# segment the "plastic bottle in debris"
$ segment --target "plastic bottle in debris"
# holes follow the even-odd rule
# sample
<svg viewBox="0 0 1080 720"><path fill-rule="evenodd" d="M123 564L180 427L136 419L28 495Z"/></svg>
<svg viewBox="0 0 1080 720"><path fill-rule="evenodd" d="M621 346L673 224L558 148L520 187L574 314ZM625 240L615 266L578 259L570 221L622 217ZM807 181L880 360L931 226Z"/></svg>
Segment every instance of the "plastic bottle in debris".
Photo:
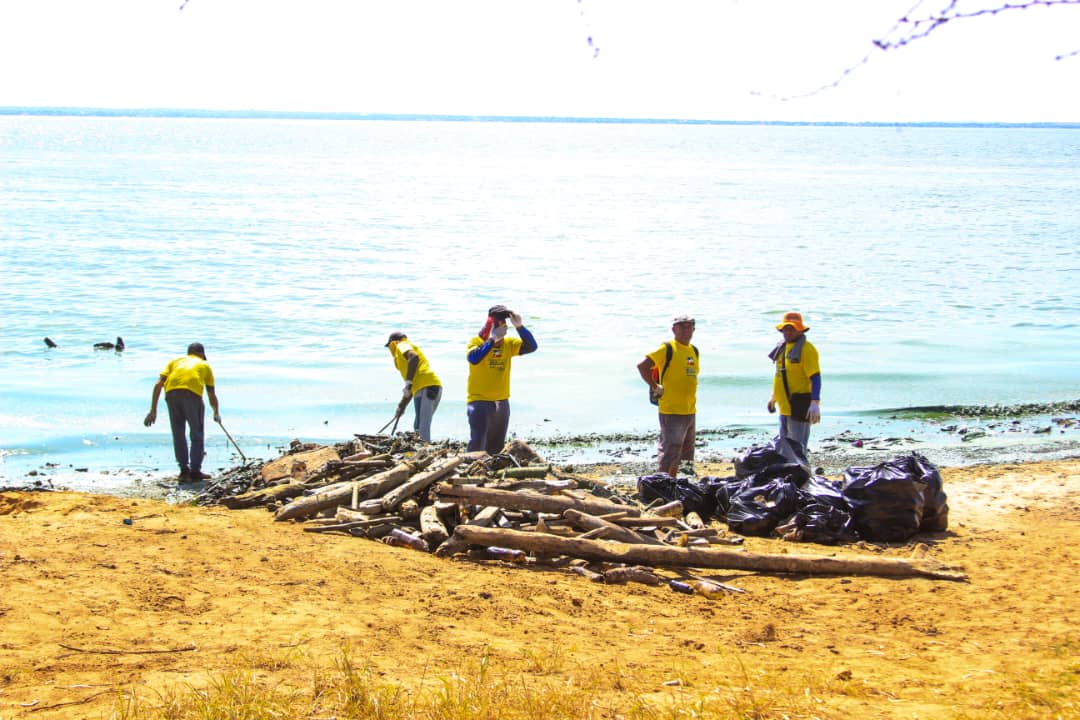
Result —
<svg viewBox="0 0 1080 720"><path fill-rule="evenodd" d="M724 591L720 586L715 583L704 580L697 580L689 584L695 593L708 597L716 597L723 595Z"/></svg>
<svg viewBox="0 0 1080 720"><path fill-rule="evenodd" d="M669 586L673 591L686 594L693 594L695 591L691 584L677 580L669 580Z"/></svg>
<svg viewBox="0 0 1080 720"><path fill-rule="evenodd" d="M527 559L526 553L522 550L491 546L486 549L487 555L491 558L516 563L525 563Z"/></svg>
<svg viewBox="0 0 1080 720"><path fill-rule="evenodd" d="M426 541L407 532L398 528L394 528L388 535L383 538L384 543L392 546L403 547L408 547L416 550L427 551L430 549Z"/></svg>

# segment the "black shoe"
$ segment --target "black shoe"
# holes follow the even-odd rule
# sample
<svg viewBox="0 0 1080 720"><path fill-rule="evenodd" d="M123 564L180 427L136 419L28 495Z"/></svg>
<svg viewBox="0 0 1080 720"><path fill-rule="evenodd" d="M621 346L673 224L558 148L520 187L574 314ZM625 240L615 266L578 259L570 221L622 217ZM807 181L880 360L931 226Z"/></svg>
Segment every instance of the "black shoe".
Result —
<svg viewBox="0 0 1080 720"><path fill-rule="evenodd" d="M181 482L186 481L191 479L191 471L186 468L181 468L178 478Z"/></svg>
<svg viewBox="0 0 1080 720"><path fill-rule="evenodd" d="M211 479L212 475L198 471L194 471L194 470L189 473L189 478L193 480L204 480Z"/></svg>

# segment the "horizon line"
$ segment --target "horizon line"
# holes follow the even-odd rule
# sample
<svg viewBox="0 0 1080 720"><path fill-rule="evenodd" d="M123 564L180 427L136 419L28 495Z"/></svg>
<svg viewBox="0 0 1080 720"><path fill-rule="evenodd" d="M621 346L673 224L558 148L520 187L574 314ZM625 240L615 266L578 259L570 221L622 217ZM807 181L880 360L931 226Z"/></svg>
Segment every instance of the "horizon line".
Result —
<svg viewBox="0 0 1080 720"><path fill-rule="evenodd" d="M358 121L567 123L592 124L627 124L748 126L907 127L1006 128L1047 128L1080 129L1080 122L1033 121L1023 122L976 121L854 121L804 120L738 120L569 116L429 113L365 113L334 111L225 110L170 108L105 108L74 106L0 106L0 116L111 117L183 118L196 119L280 119Z"/></svg>

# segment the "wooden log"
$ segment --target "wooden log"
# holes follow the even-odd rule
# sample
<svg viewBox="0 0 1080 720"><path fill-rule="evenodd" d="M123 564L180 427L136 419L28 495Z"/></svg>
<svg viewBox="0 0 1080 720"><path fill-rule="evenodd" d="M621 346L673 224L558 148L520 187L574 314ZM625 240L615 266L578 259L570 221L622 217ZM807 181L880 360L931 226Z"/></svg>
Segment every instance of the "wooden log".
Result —
<svg viewBox="0 0 1080 720"><path fill-rule="evenodd" d="M428 505L421 510L419 517L421 533L425 541L427 541L430 547L438 547L449 538L449 534L445 526L438 516L436 505Z"/></svg>
<svg viewBox="0 0 1080 720"><path fill-rule="evenodd" d="M504 507L509 509L530 510L560 514L569 509L575 509L593 515L624 511L635 517L641 513L636 509L625 505L619 505L598 500L590 500L559 496L548 496L525 492L514 492L469 486L452 486L444 484L438 487L438 496L440 500L447 500L479 505Z"/></svg>
<svg viewBox="0 0 1080 720"><path fill-rule="evenodd" d="M550 466L534 467L521 467L507 468L497 472L500 478L513 479L542 479L546 477L550 471Z"/></svg>
<svg viewBox="0 0 1080 720"><path fill-rule="evenodd" d="M507 454L515 458L521 464L540 463L544 462L543 458L536 453L526 442L520 439L514 439L507 443L501 451L502 454Z"/></svg>
<svg viewBox="0 0 1080 720"><path fill-rule="evenodd" d="M632 528L651 527L669 527L676 526L679 522L677 518L668 517L643 516L634 518L622 518L612 521L622 526Z"/></svg>
<svg viewBox="0 0 1080 720"><path fill-rule="evenodd" d="M607 530L602 536L608 539L628 543L649 543L650 539L632 530L618 525L603 518L595 516L573 509L569 509L564 512L565 519L579 529L592 530L601 528Z"/></svg>
<svg viewBox="0 0 1080 720"><path fill-rule="evenodd" d="M605 583L610 584L620 584L628 582L635 582L654 587L660 585L661 581L660 577L650 569L638 566L632 566L630 567L616 567L603 571L602 575Z"/></svg>
<svg viewBox="0 0 1080 720"><path fill-rule="evenodd" d="M600 583L606 581L603 574L595 572L584 566L573 566L569 568L570 572L583 576L592 582Z"/></svg>
<svg viewBox="0 0 1080 720"><path fill-rule="evenodd" d="M467 522L467 524L483 527L490 527L501 513L501 508L492 506L482 508L471 518Z"/></svg>
<svg viewBox="0 0 1080 720"><path fill-rule="evenodd" d="M695 512L689 512L684 515L684 521L691 529L698 530L705 528L705 524L699 514Z"/></svg>
<svg viewBox="0 0 1080 720"><path fill-rule="evenodd" d="M400 473L391 474L385 472L358 479L346 480L322 486L306 484L303 486L309 490L316 490L320 493L332 493L337 494L345 489L349 489L349 497L342 501L342 505L348 504L351 506L353 496L358 502L369 500L373 498L381 499L384 494L406 481L407 477L403 478ZM366 514L372 514L382 510L376 509Z"/></svg>
<svg viewBox="0 0 1080 720"><path fill-rule="evenodd" d="M313 495L297 498L279 510L275 516L275 520L280 521L311 516L324 509L347 503L352 499L353 482L347 482L330 486ZM367 483L369 488L380 487L384 484L396 487L409 479L413 466L408 462L402 462L392 468L360 482Z"/></svg>
<svg viewBox="0 0 1080 720"><path fill-rule="evenodd" d="M453 538L469 544L495 545L551 555L566 555L584 559L657 567L684 567L743 570L812 575L867 575L887 577L923 577L946 580L967 580L961 569L926 559L850 556L846 557L786 554L770 555L707 547L680 547L641 545L557 537L552 535L461 525L455 529Z"/></svg>
<svg viewBox="0 0 1080 720"><path fill-rule="evenodd" d="M577 487L573 481L567 480L523 479L525 480L516 480L502 481L486 484L487 488L513 491L528 490L544 493L546 492L557 493L563 490ZM467 484L458 482L455 478L454 485ZM471 484L481 484L475 482Z"/></svg>
<svg viewBox="0 0 1080 720"><path fill-rule="evenodd" d="M299 464L303 465L302 471L318 468L330 461L339 461L340 457L334 448L315 446L315 449L284 456L264 464L260 469L260 474L264 482L269 482L281 478L294 476L295 466Z"/></svg>
<svg viewBox="0 0 1080 720"><path fill-rule="evenodd" d="M681 517L683 513L683 506L681 501L676 500L656 507L646 508L650 514L662 517Z"/></svg>
<svg viewBox="0 0 1080 720"><path fill-rule="evenodd" d="M397 511L405 520L413 521L419 518L421 511L420 505L415 498L408 498L398 506Z"/></svg>
<svg viewBox="0 0 1080 720"><path fill-rule="evenodd" d="M338 522L366 521L371 520L384 520L400 522L402 519L398 514L368 514L342 506L339 506L336 511L335 519Z"/></svg>
<svg viewBox="0 0 1080 720"><path fill-rule="evenodd" d="M452 472L462 463L469 462L483 456L483 453L474 452L461 455L455 455L432 464L429 469L412 477L406 482L383 496L382 501L384 510L392 511L406 499L425 489Z"/></svg>
<svg viewBox="0 0 1080 720"><path fill-rule="evenodd" d="M478 475L459 475L449 478L445 478L443 482L454 485L485 485L491 481L486 475L482 476Z"/></svg>
<svg viewBox="0 0 1080 720"><path fill-rule="evenodd" d="M274 502L287 500L302 494L305 488L304 484L296 483L284 483L263 488L238 495L221 499L220 504L230 509L244 509L268 505Z"/></svg>
<svg viewBox="0 0 1080 720"><path fill-rule="evenodd" d="M379 518L339 522L332 524L325 524L306 526L303 529L304 532L322 532L341 531L348 532L355 528L370 528L385 524L392 524L396 522L400 522L401 518L396 516L386 516Z"/></svg>

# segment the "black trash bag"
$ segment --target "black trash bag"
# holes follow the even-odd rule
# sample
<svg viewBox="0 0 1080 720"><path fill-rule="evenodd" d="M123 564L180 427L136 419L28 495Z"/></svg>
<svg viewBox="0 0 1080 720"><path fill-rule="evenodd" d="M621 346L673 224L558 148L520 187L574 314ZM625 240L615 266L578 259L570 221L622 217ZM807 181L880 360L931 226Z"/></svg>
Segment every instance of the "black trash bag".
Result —
<svg viewBox="0 0 1080 720"><path fill-rule="evenodd" d="M744 535L759 536L769 536L780 522L792 515L795 509L798 490L795 484L785 479L777 478L762 486L745 487L732 497L726 517L729 528L733 531Z"/></svg>
<svg viewBox="0 0 1080 720"><path fill-rule="evenodd" d="M924 493L924 505L922 519L919 528L919 532L944 532L948 527L948 517L949 511L946 494L943 488L943 480L937 467L919 453L911 453L910 461L914 471L918 473L927 487Z"/></svg>
<svg viewBox="0 0 1080 720"><path fill-rule="evenodd" d="M729 511L732 498L739 492L746 487L746 482L733 476L722 478L710 485L714 499L716 503L716 509L715 514L717 518L724 519Z"/></svg>
<svg viewBox="0 0 1080 720"><path fill-rule="evenodd" d="M796 463L784 463L772 465L762 468L743 479L749 486L761 486L777 478L784 478L800 487L804 486L812 476L807 467Z"/></svg>
<svg viewBox="0 0 1080 720"><path fill-rule="evenodd" d="M906 540L918 532L922 521L928 484L923 479L922 468L909 456L901 456L872 467L852 467L845 470L843 495L850 507L857 531L863 539L888 542L900 542Z"/></svg>
<svg viewBox="0 0 1080 720"><path fill-rule="evenodd" d="M816 501L827 503L845 511L850 511L848 503L844 496L842 482L830 480L822 476L815 475L801 488L802 494L810 496Z"/></svg>
<svg viewBox="0 0 1080 720"><path fill-rule="evenodd" d="M684 513L695 512L705 519L715 514L716 508L715 498L712 493L707 493L697 484L685 478L674 478L664 472L638 477L637 486L641 502L647 504L659 499L669 502L677 500L682 503Z"/></svg>
<svg viewBox="0 0 1080 720"><path fill-rule="evenodd" d="M852 542L858 538L854 522L840 484L815 475L798 494L796 502L796 511L790 518L777 527L776 533L787 540L825 544L836 544Z"/></svg>
<svg viewBox="0 0 1080 720"><path fill-rule="evenodd" d="M731 502L731 498L746 486L746 481L733 476L720 478L708 476L703 479L703 489L712 494L716 505L715 516L722 519L727 515Z"/></svg>
<svg viewBox="0 0 1080 720"><path fill-rule="evenodd" d="M743 479L759 473L767 469L783 467L784 470L774 469L768 479L790 474L795 471L792 465L801 468L805 480L811 476L811 470L801 445L785 437L775 436L768 445L752 447L733 460L736 477Z"/></svg>

